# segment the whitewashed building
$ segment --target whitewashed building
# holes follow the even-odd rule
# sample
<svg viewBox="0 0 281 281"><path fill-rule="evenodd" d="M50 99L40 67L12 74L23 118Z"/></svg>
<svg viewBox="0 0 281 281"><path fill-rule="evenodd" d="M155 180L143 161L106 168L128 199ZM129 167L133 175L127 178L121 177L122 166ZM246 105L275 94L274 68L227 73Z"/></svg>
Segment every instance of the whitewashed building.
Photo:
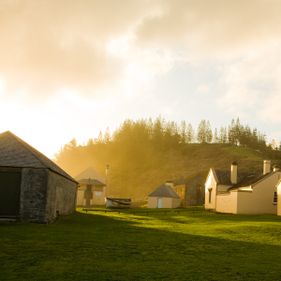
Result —
<svg viewBox="0 0 281 281"><path fill-rule="evenodd" d="M168 184L163 184L157 188L151 193L149 194L148 199L148 208L175 208L180 207L181 203L181 199L174 189Z"/></svg>
<svg viewBox="0 0 281 281"><path fill-rule="evenodd" d="M264 160L263 170L263 174L259 175L257 174L252 174L238 173L238 166L236 162L233 162L229 171L222 171L211 168L207 177L205 184L205 209L210 209L222 213L245 214L277 214L277 188L276 186L281 177L281 173L278 168L271 169L271 162L268 160Z"/></svg>

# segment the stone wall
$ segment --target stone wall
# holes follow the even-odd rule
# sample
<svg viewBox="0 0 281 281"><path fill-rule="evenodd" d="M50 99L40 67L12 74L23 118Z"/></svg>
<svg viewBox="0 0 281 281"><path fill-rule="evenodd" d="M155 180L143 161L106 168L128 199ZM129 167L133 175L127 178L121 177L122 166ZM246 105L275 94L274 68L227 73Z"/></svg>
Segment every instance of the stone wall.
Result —
<svg viewBox="0 0 281 281"><path fill-rule="evenodd" d="M74 212L75 210L76 202L77 184L74 182L66 178L51 171L48 171L48 189L47 198L46 217L48 222L52 221L59 215L66 215Z"/></svg>
<svg viewBox="0 0 281 281"><path fill-rule="evenodd" d="M48 170L46 169L23 168L22 171L21 189L20 202L20 216L21 220L25 221L45 223L46 222L46 198L47 190L48 174Z"/></svg>

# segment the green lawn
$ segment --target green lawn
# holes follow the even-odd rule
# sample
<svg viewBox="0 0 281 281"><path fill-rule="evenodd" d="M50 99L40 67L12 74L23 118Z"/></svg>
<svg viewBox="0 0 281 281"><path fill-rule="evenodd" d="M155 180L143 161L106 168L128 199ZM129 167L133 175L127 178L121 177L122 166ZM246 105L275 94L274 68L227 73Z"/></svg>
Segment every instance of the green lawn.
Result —
<svg viewBox="0 0 281 281"><path fill-rule="evenodd" d="M249 280L281 280L281 218L276 216L241 216L209 213L199 208L191 208L180 212L171 211L164 213L158 210L149 210L145 213L139 210L134 213L122 212L105 213L100 211L91 212L87 214L80 212L68 217L61 217L56 223L49 225L26 224L16 223L0 223L0 280L51 280L55 281L64 280L133 280Z"/></svg>

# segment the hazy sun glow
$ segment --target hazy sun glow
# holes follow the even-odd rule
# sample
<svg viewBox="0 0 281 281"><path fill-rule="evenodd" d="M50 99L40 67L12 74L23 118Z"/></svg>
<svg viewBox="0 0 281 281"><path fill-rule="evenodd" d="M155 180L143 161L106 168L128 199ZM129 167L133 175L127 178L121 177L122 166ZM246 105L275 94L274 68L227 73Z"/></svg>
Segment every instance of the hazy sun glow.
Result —
<svg viewBox="0 0 281 281"><path fill-rule="evenodd" d="M244 2L234 1L230 4L220 0L176 1L168 0L163 1L123 0L121 6L119 1L50 1L43 4L35 0L18 2L8 0L0 2L0 119L0 131L11 130L43 152L52 157L63 145L75 137L81 143L97 136L100 130L105 131L108 126L112 131L126 118L145 118L161 116L174 121L186 120L196 125L202 119L209 119L214 128L223 125L239 115L245 123L257 127L271 138L281 139L281 122L279 117L281 58L280 50L281 20L277 12L281 7L281 3L277 1L262 4L257 0Z"/></svg>

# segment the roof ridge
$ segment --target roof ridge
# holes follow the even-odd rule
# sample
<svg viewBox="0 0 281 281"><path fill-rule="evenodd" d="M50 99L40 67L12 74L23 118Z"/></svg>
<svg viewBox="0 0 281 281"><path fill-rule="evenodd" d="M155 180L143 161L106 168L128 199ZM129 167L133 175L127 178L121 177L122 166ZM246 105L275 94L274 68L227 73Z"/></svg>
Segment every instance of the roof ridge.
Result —
<svg viewBox="0 0 281 281"><path fill-rule="evenodd" d="M16 140L16 141L23 145L25 149L33 155L41 164L47 168L50 168L48 167L47 167L45 163L41 162L43 161L31 150L35 150L38 153L45 157L47 156L44 155L39 151L32 146L27 143L23 140L11 132L10 131L6 131L9 132ZM50 158L49 160L53 162Z"/></svg>
<svg viewBox="0 0 281 281"><path fill-rule="evenodd" d="M170 186L165 184L164 182L163 184L162 184L156 188L153 192L152 192L147 196L152 196L157 194L157 192L165 190L167 193L168 191L169 197L176 198L180 198L176 191ZM156 196L163 197L161 196L158 195ZM165 197L167 196L162 196L164 197Z"/></svg>
<svg viewBox="0 0 281 281"><path fill-rule="evenodd" d="M38 150L10 131L3 132L5 133L0 134L0 137L4 135L7 135L13 137L14 140L24 148L26 152L31 153L32 156L44 167L54 172L63 176L68 179L76 182L76 180L67 173L61 168L53 161L46 156ZM52 164L54 167L53 169L51 166ZM49 166L48 163L48 162L50 162ZM42 157L42 159L39 158Z"/></svg>

